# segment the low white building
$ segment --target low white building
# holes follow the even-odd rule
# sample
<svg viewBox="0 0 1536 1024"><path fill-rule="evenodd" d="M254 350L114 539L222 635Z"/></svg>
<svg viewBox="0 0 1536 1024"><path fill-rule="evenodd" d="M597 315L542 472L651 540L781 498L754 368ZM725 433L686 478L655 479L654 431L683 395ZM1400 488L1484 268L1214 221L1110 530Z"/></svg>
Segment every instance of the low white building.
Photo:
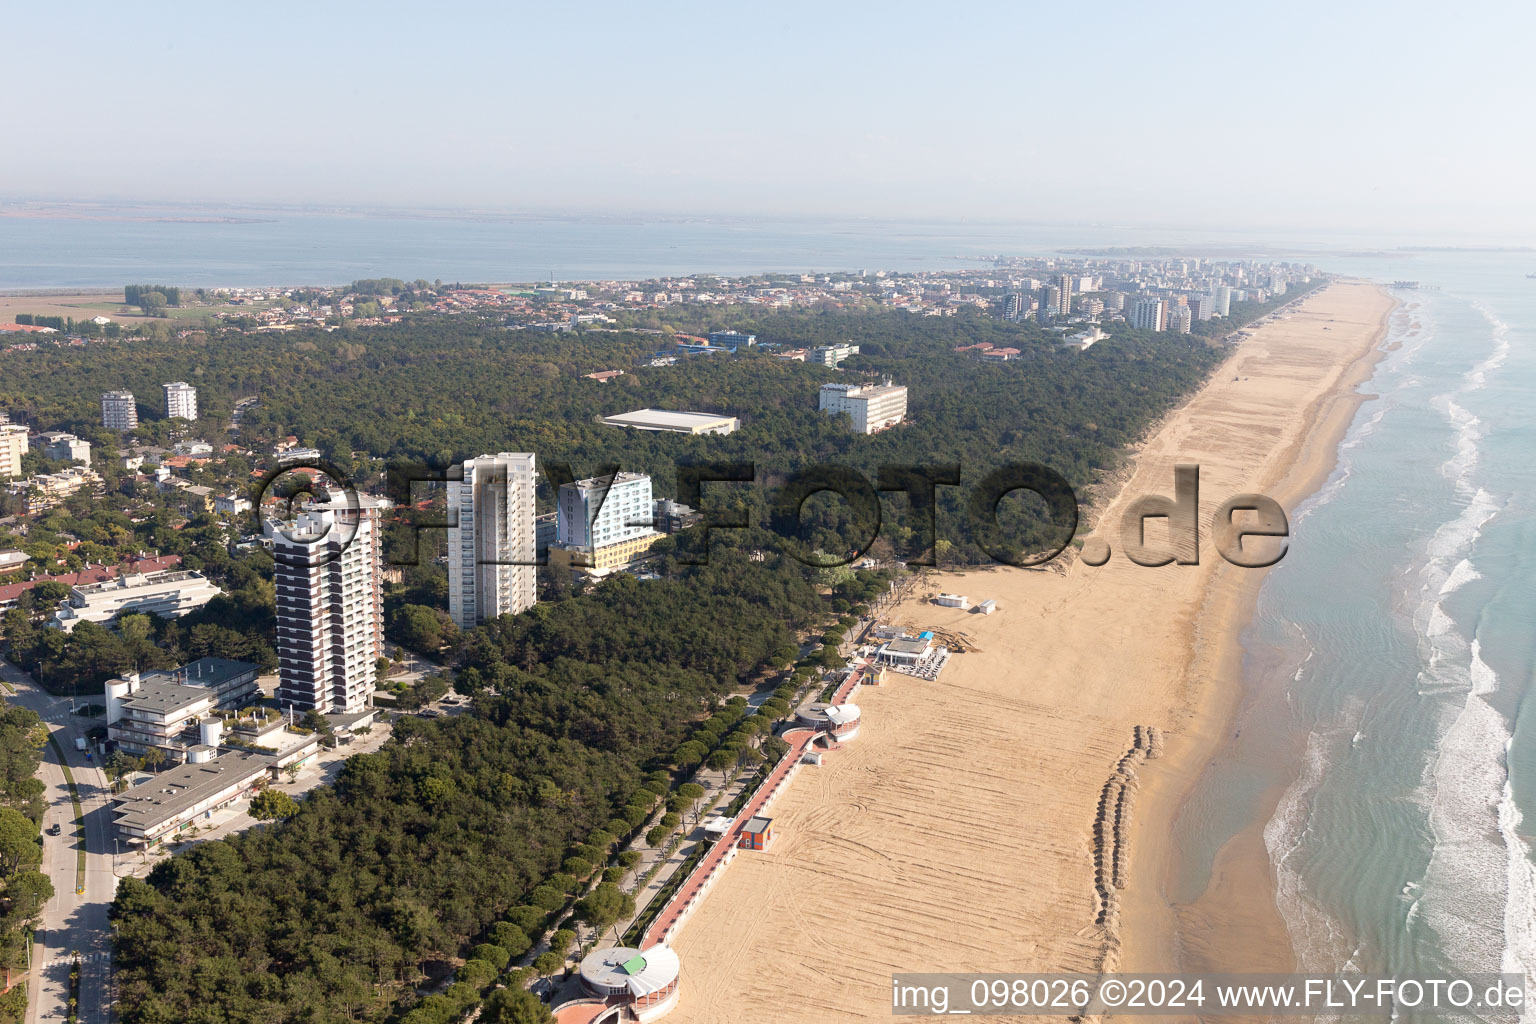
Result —
<svg viewBox="0 0 1536 1024"><path fill-rule="evenodd" d="M213 501L213 508L215 512L220 514L235 515L250 512L253 506L249 498L234 494L216 496Z"/></svg>
<svg viewBox="0 0 1536 1024"><path fill-rule="evenodd" d="M833 345L816 347L806 356L805 361L817 363L836 368L843 361L852 356L860 353L860 346L852 344L839 343Z"/></svg>
<svg viewBox="0 0 1536 1024"><path fill-rule="evenodd" d="M846 414L850 416L856 433L871 434L903 422L907 409L908 390L906 386L894 385L888 381L882 384L853 385L837 383L822 385L819 395L819 409L830 415Z"/></svg>
<svg viewBox="0 0 1536 1024"><path fill-rule="evenodd" d="M72 587L68 599L59 606L50 625L70 633L82 620L105 624L126 613L152 613L163 618L179 617L206 604L222 592L201 573L189 570L174 569L145 574L127 573L106 581Z"/></svg>
<svg viewBox="0 0 1536 1024"><path fill-rule="evenodd" d="M697 412L677 412L647 408L604 418L603 422L608 425L640 430L674 432L693 434L728 434L734 432L740 425L737 417Z"/></svg>

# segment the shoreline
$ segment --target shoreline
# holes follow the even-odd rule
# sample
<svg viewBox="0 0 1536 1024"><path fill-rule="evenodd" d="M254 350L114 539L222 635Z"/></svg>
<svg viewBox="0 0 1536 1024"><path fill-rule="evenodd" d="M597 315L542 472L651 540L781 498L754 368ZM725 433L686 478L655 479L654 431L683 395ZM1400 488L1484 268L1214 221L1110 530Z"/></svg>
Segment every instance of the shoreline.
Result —
<svg viewBox="0 0 1536 1024"><path fill-rule="evenodd" d="M738 1016L747 1005L762 1024L805 1024L889 1014L890 975L901 971L1025 972L1174 971L1185 954L1177 912L1163 897L1178 809L1223 738L1244 690L1222 683L1241 658L1240 632L1264 572L1237 571L1218 556L1208 526L1220 503L1233 494L1262 491L1289 509L1328 478L1343 432L1366 397L1355 392L1370 370L1392 300L1374 284L1338 280L1250 334L1181 408L1171 413L1133 453L1116 495L1097 512L1113 554L1098 566L1073 558L1063 571L991 570L929 575L886 619L893 624L964 632L973 649L952 658L936 682L887 673L889 684L865 689L860 737L822 765L804 769L776 804L773 848L739 857L674 942L684 965L677 1021L709 1024ZM1119 522L1133 499L1173 492L1175 465L1200 465L1199 564L1134 565L1120 549ZM943 590L998 602L996 614L981 617L927 600ZM1168 534L1166 520L1147 520L1146 545L1176 552L1188 543ZM1279 924L1278 914L1251 927L1243 948L1254 949Z"/></svg>
<svg viewBox="0 0 1536 1024"><path fill-rule="evenodd" d="M1134 870L1134 900L1126 943L1140 961L1157 964L1158 970L1290 972L1296 968L1288 931L1275 903L1276 887L1263 832L1286 786L1270 787L1261 801L1264 812L1224 843L1216 853L1203 893L1193 902L1174 906L1164 896L1171 875L1179 866L1173 826L1204 773L1232 743L1231 729L1252 696L1251 681L1245 677L1243 633L1250 624L1267 571L1241 574L1230 571L1211 581L1196 620L1195 647L1188 666L1191 674L1235 683L1210 685L1205 707L1191 710L1189 732L1145 789L1144 811L1135 822L1139 851ZM1378 396L1360 391L1386 354L1390 320L1399 303L1393 299L1383 310L1370 337L1344 371L1334 389L1304 415L1307 424L1291 462L1263 492L1277 498L1289 515L1324 486L1338 465L1340 447L1361 406ZM1152 949L1172 953L1162 962Z"/></svg>

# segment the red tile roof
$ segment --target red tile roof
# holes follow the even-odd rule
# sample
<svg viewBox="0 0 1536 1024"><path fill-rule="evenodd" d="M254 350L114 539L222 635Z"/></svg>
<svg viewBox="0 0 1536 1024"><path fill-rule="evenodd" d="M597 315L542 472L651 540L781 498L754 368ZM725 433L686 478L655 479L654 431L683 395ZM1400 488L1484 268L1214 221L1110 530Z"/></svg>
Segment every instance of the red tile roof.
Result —
<svg viewBox="0 0 1536 1024"><path fill-rule="evenodd" d="M0 604L8 604L16 600L24 592L43 582L56 582L69 586L97 583L114 578L122 572L150 573L175 567L181 563L181 555L164 555L127 562L120 566L89 566L77 572L38 577L30 581L0 586Z"/></svg>

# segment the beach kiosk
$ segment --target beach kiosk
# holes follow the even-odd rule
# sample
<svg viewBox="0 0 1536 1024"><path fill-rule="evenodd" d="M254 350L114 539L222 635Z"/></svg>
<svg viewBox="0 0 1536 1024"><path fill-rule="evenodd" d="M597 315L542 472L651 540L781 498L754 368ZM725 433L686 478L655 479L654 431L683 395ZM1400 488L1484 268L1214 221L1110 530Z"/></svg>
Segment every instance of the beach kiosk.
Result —
<svg viewBox="0 0 1536 1024"><path fill-rule="evenodd" d="M738 848L758 851L762 851L768 848L772 840L771 819L761 816L755 816L747 821L739 830Z"/></svg>

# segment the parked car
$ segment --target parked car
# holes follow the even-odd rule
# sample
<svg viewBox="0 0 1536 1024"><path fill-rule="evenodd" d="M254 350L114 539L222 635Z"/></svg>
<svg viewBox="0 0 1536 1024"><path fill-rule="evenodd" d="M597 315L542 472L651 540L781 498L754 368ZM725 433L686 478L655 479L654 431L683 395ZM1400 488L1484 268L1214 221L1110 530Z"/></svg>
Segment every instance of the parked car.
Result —
<svg viewBox="0 0 1536 1024"><path fill-rule="evenodd" d="M50 835L57 836L61 834L62 828L59 823L55 822L49 827L48 832Z"/></svg>

